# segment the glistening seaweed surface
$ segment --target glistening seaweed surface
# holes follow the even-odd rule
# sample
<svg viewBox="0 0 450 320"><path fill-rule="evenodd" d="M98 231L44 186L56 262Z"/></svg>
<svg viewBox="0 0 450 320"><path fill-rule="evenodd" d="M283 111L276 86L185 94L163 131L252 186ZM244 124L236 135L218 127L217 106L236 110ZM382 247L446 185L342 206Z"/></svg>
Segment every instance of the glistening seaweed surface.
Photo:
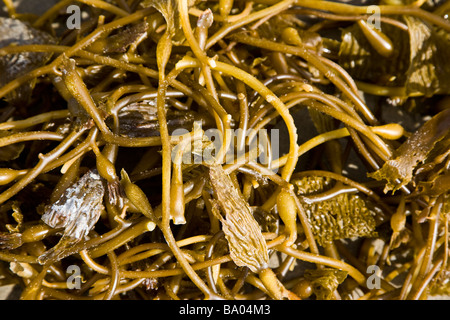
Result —
<svg viewBox="0 0 450 320"><path fill-rule="evenodd" d="M449 233L450 103L449 24L450 1L381 1L375 6L355 6L338 2L303 0L159 0L71 1L61 0L41 16L17 13L10 1L4 1L9 17L0 20L0 285L17 284L22 288L21 299L52 300L88 299L163 300L227 299L232 300L280 299L354 300L358 299L415 300L449 294ZM408 114L426 119L411 131L404 126ZM382 115L385 109L403 111L405 119L387 119ZM77 11L65 11L70 4L80 9L80 25L75 24ZM358 176L347 174L357 159ZM306 115L299 126L293 116ZM281 127L287 135L276 135Z"/></svg>

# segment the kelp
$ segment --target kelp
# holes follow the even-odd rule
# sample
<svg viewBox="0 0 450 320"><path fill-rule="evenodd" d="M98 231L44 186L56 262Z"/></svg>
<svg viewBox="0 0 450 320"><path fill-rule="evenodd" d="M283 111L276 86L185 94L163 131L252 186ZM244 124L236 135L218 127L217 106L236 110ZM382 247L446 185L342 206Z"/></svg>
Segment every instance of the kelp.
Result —
<svg viewBox="0 0 450 320"><path fill-rule="evenodd" d="M1 147L0 148L0 161L11 161L17 159L20 155L24 149L25 145L22 143L17 143L19 144L8 145ZM6 137L11 135L11 133L7 132L0 132L0 137Z"/></svg>
<svg viewBox="0 0 450 320"><path fill-rule="evenodd" d="M304 207L313 232L317 241L321 245L340 239L347 239L363 237L369 238L378 236L375 230L376 224L375 218L376 213L373 204L363 195L345 193L340 195L337 191L335 196L327 200L319 200L309 201L307 196L320 197L320 194L329 191L333 187L331 180L323 177L305 177L305 178L293 180L297 195L304 199Z"/></svg>
<svg viewBox="0 0 450 320"><path fill-rule="evenodd" d="M176 44L181 44L185 39L185 37L181 27L180 20L180 15L178 6L178 2L174 0L164 0L160 1L156 0L144 0L141 4L145 7L154 7L163 15L165 20L167 24L167 31L170 35L172 41ZM190 0L188 6L189 6L195 3L195 0Z"/></svg>
<svg viewBox="0 0 450 320"><path fill-rule="evenodd" d="M413 178L413 174L419 164L433 161L427 158L437 143L442 140L447 148L450 137L450 110L447 109L439 113L429 120L406 140L394 153L394 158L386 162L381 169L368 175L375 179L380 180L384 179L388 181L383 192L394 191L409 183Z"/></svg>
<svg viewBox="0 0 450 320"><path fill-rule="evenodd" d="M155 100L145 100L138 103L132 103L120 109L118 113L119 125L119 134L131 137L140 137L159 136L159 124L157 120L157 113L155 104ZM184 130L188 131L192 128L195 121L203 122L201 116L197 113L192 111L176 110L168 109L167 116L167 123L170 134L176 130ZM106 123L110 124L111 120Z"/></svg>
<svg viewBox="0 0 450 320"><path fill-rule="evenodd" d="M221 213L217 213L217 218L224 224L222 229L229 243L231 259L239 266L246 266L252 271L258 273L264 269L268 268L268 263L269 259L267 245L263 237L260 227L254 218L250 208L239 193L235 189L231 180L226 174L221 167L217 165L210 166L210 181L212 185L218 206L225 216L223 218Z"/></svg>
<svg viewBox="0 0 450 320"><path fill-rule="evenodd" d="M87 48L92 52L106 54L108 55L120 53L125 53L131 45L135 45L145 37L148 26L145 20L144 22L124 28L116 33L112 35L108 35L96 41L91 45Z"/></svg>
<svg viewBox="0 0 450 320"><path fill-rule="evenodd" d="M381 30L395 46L395 50L388 56L384 56L377 52L377 47L372 44L358 25L353 25L343 30L341 45L339 51L339 62L356 80L365 81L378 86L395 87L402 87L401 96L406 97L412 97L422 95L429 97L435 94L448 94L450 90L449 76L450 72L446 54L450 49L450 44L447 34L442 32L437 28L415 17L403 16L399 18L407 25L407 32L386 23L381 23Z"/></svg>
<svg viewBox="0 0 450 320"><path fill-rule="evenodd" d="M86 0L76 3L83 13L80 25L71 30L66 11L69 1L59 1L40 17L18 14L10 1L4 1L9 17L0 19L0 199L0 282L20 285L21 299L188 300L211 299L247 300L346 299L425 299L433 294L448 294L449 198L449 62L446 56L449 44L448 1L441 4L421 1L385 1L378 3L379 15L371 16L373 7L351 5L333 1L301 0L209 1L167 0L120 1ZM415 103L417 108L405 112L396 100ZM381 29L373 28L374 18L379 18ZM81 273L67 278L74 266ZM81 286L73 289L74 276ZM409 126L410 119L422 119ZM396 111L398 118L388 116Z"/></svg>
<svg viewBox="0 0 450 320"><path fill-rule="evenodd" d="M15 19L0 17L0 47L4 47L10 45L49 44L54 44L55 40L51 35L43 31L35 29L28 24ZM23 52L21 53L5 55L0 58L0 85L5 85L14 79L19 77L25 75L32 70L45 64L51 58L51 53L45 52ZM30 81L8 94L6 97L12 104L20 105L21 104L28 104L30 99L35 82L32 78Z"/></svg>
<svg viewBox="0 0 450 320"><path fill-rule="evenodd" d="M309 269L305 271L304 277L311 282L311 286L314 293L319 300L330 300L334 291L338 288L339 284L343 282L347 276L347 273L344 271L327 268L323 269L313 270Z"/></svg>

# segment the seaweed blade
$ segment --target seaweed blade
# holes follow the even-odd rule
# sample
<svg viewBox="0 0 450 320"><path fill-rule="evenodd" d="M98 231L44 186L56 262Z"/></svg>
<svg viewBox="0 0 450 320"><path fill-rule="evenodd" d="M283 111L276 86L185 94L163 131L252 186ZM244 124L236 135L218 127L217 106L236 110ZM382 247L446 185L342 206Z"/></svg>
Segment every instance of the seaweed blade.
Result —
<svg viewBox="0 0 450 320"><path fill-rule="evenodd" d="M230 255L235 264L239 266L246 266L253 272L259 273L262 270L268 268L268 252L267 245L263 236L259 225L254 218L251 210L247 203L237 191L230 178L225 172L221 166L217 165L210 166L210 179L219 206L225 214L225 218L219 214L217 215L223 226L222 229L224 232L229 244Z"/></svg>

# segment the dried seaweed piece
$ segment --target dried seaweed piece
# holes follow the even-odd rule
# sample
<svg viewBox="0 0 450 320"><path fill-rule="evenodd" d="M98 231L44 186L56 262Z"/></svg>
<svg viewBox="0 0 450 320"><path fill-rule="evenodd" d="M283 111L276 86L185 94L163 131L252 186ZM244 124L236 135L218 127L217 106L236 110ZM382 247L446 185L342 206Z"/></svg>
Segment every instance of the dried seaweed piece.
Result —
<svg viewBox="0 0 450 320"><path fill-rule="evenodd" d="M67 189L55 203L47 207L44 214L41 218L46 224L54 228L64 228L64 235L77 239L83 238L93 227L97 221L103 208L103 197L105 189L102 179L96 170L90 170L85 174L71 187Z"/></svg>
<svg viewBox="0 0 450 320"><path fill-rule="evenodd" d="M10 250L15 249L19 247L23 244L22 235L21 233L17 233L17 232L14 233L0 232L0 249L5 250Z"/></svg>
<svg viewBox="0 0 450 320"><path fill-rule="evenodd" d="M89 50L98 53L108 54L119 53L125 53L130 46L140 41L146 34L148 26L148 23L145 21L140 23L124 28L113 35L98 40L88 47Z"/></svg>
<svg viewBox="0 0 450 320"><path fill-rule="evenodd" d="M436 115L428 121L412 135L396 150L394 159L386 161L382 168L372 173L369 173L368 176L380 181L387 180L384 192L386 193L391 190L394 192L411 181L413 177L413 172L419 163L424 162L429 154L437 143L443 139L450 139L450 109L446 109Z"/></svg>
<svg viewBox="0 0 450 320"><path fill-rule="evenodd" d="M11 205L11 209L13 210L12 216L13 218L17 223L16 227L10 224L7 224L6 227L10 232L19 232L21 228L23 221L23 215L20 208L20 203L16 201L12 201Z"/></svg>
<svg viewBox="0 0 450 320"><path fill-rule="evenodd" d="M46 207L45 212L41 218L43 222L52 227L58 229L63 228L63 235L58 244L39 257L40 264L48 260L59 256L65 248L75 244L87 236L97 222L104 208L103 203L103 198L105 191L104 181L95 169L87 171L79 180L66 190L56 202Z"/></svg>
<svg viewBox="0 0 450 320"><path fill-rule="evenodd" d="M11 201L4 205L6 210L13 210L11 215L14 220L17 224L15 226L12 224L6 224L4 225L9 232L0 232L0 249L12 250L21 246L23 242L22 235L20 232L22 228L24 218L22 212L20 208L20 203L17 201Z"/></svg>
<svg viewBox="0 0 450 320"><path fill-rule="evenodd" d="M55 41L52 36L42 31L33 28L19 20L0 17L0 48L10 45L48 44L53 44ZM0 87L42 65L50 59L52 53L40 52L23 52L16 54L11 54L0 56ZM14 105L27 104L36 80L24 84L20 87L9 94L5 98Z"/></svg>
<svg viewBox="0 0 450 320"><path fill-rule="evenodd" d="M306 270L304 276L306 279L311 281L311 286L316 297L320 300L330 300L333 293L338 287L346 278L348 273L345 271L335 269L327 268L312 270Z"/></svg>
<svg viewBox="0 0 450 320"><path fill-rule="evenodd" d="M167 23L167 28L171 39L173 43L178 45L182 43L185 38L180 23L180 17L178 7L178 2L175 0L144 0L141 4L145 7L149 7L151 6L158 10L164 17ZM188 6L195 2L195 0L189 0Z"/></svg>
<svg viewBox="0 0 450 320"><path fill-rule="evenodd" d="M119 134L132 137L139 137L160 136L159 125L157 118L156 99L146 100L136 103L132 103L122 108L118 113L119 121ZM167 124L170 133L178 129L183 129L190 130L197 116L195 112L191 111L185 111L173 110L167 109Z"/></svg>
<svg viewBox="0 0 450 320"><path fill-rule="evenodd" d="M234 186L230 178L220 165L214 165L210 167L210 182L213 188L217 204L225 215L225 218L219 213L216 214L222 223L222 227L229 244L230 256L236 265L248 267L253 272L257 273L267 268L269 259L267 245L263 236L259 225L256 221L248 204L238 192Z"/></svg>
<svg viewBox="0 0 450 320"><path fill-rule="evenodd" d="M357 194L345 194L338 194L331 199L309 203L305 201L304 206L308 219L311 224L314 235L319 244L322 245L330 241L340 239L346 239L356 237L371 237L376 236L375 228L376 224L374 217L375 213L371 208L367 200ZM330 188L331 182L329 179L321 177L306 177L292 181L298 195L309 196L320 193Z"/></svg>

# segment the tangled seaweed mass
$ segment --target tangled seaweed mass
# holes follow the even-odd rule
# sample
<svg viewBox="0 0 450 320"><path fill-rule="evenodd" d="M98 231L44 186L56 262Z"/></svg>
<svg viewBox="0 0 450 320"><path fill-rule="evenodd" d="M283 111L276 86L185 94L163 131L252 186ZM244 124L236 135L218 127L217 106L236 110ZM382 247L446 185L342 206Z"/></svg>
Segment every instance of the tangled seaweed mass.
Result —
<svg viewBox="0 0 450 320"><path fill-rule="evenodd" d="M449 232L450 190L450 21L450 1L396 0L374 1L376 5L360 6L339 2L307 0L61 0L40 16L18 13L11 0L3 0L9 16L0 20L0 283L21 285L21 299L220 299L243 300L266 299L355 299L415 300L450 294ZM407 118L420 119L413 128L405 125ZM392 110L404 116L391 118Z"/></svg>

